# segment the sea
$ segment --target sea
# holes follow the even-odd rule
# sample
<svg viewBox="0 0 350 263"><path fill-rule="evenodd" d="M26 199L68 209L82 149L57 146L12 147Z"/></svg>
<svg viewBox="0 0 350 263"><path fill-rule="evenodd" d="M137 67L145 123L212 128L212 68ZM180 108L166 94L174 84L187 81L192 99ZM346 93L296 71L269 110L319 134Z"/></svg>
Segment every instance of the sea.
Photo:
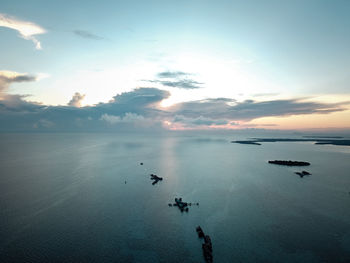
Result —
<svg viewBox="0 0 350 263"><path fill-rule="evenodd" d="M213 262L265 262L350 262L350 146L316 145L312 142L268 142L258 145L231 144L232 140L248 139L252 136L259 137L277 137L272 134L255 134L228 132L191 132L140 133L22 133L0 134L0 263L21 262L128 262L132 263L183 262L195 263L205 262L202 249L203 239L198 238L195 227L200 226L211 239L213 250ZM308 161L312 164L307 167L291 167L269 164L268 159ZM180 197L186 202L200 204L190 206L188 212L182 212L176 207L167 205ZM152 185L151 173L164 177L162 181ZM305 169L312 174L302 178L294 173ZM301 134L278 135L278 137L299 138Z"/></svg>

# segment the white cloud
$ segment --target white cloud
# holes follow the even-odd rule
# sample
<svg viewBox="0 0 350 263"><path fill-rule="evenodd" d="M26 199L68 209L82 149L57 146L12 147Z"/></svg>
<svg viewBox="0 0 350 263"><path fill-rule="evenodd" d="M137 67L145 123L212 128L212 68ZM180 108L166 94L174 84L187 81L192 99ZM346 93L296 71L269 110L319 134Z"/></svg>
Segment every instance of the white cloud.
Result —
<svg viewBox="0 0 350 263"><path fill-rule="evenodd" d="M117 116L113 115L105 114L101 115L100 121L101 120L105 121L110 124L123 123L127 123L142 122L146 119L142 116L134 113L129 112L127 113L126 113L124 117Z"/></svg>
<svg viewBox="0 0 350 263"><path fill-rule="evenodd" d="M123 122L130 122L143 121L146 119L142 116L137 114L132 113L128 112L130 113L126 113L124 117L122 118Z"/></svg>
<svg viewBox="0 0 350 263"><path fill-rule="evenodd" d="M100 120L101 120L105 121L110 124L115 124L121 121L121 120L120 116L116 116L107 114L102 114Z"/></svg>
<svg viewBox="0 0 350 263"><path fill-rule="evenodd" d="M182 115L175 115L175 116L172 122L176 122L181 123L186 126L202 126L221 125L227 125L229 122L227 120L223 119L213 119L200 116L193 118L189 118Z"/></svg>
<svg viewBox="0 0 350 263"><path fill-rule="evenodd" d="M81 103L84 98L85 98L85 93L84 95L79 93L80 92L76 92L73 96L71 100L68 103L69 106L77 107L81 107Z"/></svg>
<svg viewBox="0 0 350 263"><path fill-rule="evenodd" d="M37 129L40 128L50 128L54 126L55 125L54 122L53 122L49 120L43 119L41 119L33 125L33 128Z"/></svg>
<svg viewBox="0 0 350 263"><path fill-rule="evenodd" d="M19 32L21 37L27 40L30 40L35 43L36 49L42 49L40 41L33 36L41 34L46 33L46 30L38 25L34 23L26 21L23 21L8 15L0 13L0 27L5 27L13 29L18 31Z"/></svg>

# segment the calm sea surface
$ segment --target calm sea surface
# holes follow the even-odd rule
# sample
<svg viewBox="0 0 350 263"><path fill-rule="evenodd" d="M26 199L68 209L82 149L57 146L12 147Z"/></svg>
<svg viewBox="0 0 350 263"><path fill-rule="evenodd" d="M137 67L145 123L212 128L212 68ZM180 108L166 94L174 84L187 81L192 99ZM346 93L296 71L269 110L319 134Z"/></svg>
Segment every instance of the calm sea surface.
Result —
<svg viewBox="0 0 350 263"><path fill-rule="evenodd" d="M350 147L342 146L315 145L311 143L265 143L261 146L232 144L230 140L247 138L241 135L175 135L77 134L0 134L0 262L204 262L200 241L194 228L199 224L206 234L210 235L213 245L214 262L350 262ZM306 168L313 175L301 178L293 173L305 168L279 166L266 163L272 159L279 159L309 161L312 165ZM176 197L180 197L189 202L199 202L199 206L192 206L188 213L181 213L176 207L167 207ZM153 186L149 176L151 172L165 179Z"/></svg>

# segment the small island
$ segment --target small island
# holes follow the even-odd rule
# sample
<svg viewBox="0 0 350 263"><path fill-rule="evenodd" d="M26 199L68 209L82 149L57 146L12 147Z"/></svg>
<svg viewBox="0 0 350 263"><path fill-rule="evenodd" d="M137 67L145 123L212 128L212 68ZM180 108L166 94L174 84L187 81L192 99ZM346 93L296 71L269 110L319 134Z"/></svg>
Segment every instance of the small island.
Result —
<svg viewBox="0 0 350 263"><path fill-rule="evenodd" d="M162 181L164 179L162 177L158 177L158 176L154 174L150 174L150 176L151 178L149 179L153 180L152 186L153 185L154 185L158 183L158 181Z"/></svg>
<svg viewBox="0 0 350 263"><path fill-rule="evenodd" d="M311 164L308 162L301 161L281 160L275 160L271 161L268 161L268 163L273 164L289 166L308 166Z"/></svg>
<svg viewBox="0 0 350 263"><path fill-rule="evenodd" d="M181 212L188 212L189 210L188 206L196 205L199 206L199 203L194 203L184 202L183 203L182 198L175 198L175 203L169 203L168 206L171 207L178 207Z"/></svg>
<svg viewBox="0 0 350 263"><path fill-rule="evenodd" d="M296 172L294 173L300 176L300 178L302 178L305 176L310 175L312 174L306 171L301 171L303 172Z"/></svg>
<svg viewBox="0 0 350 263"><path fill-rule="evenodd" d="M250 141L246 140L248 141L231 141L231 143L246 144L256 145L260 145L262 144L256 141Z"/></svg>

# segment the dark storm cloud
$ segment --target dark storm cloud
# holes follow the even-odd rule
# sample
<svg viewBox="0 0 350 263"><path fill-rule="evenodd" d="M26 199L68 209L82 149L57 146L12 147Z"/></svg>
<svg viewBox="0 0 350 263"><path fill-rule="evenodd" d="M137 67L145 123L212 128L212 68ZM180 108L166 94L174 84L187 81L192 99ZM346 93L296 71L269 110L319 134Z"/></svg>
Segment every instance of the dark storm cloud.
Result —
<svg viewBox="0 0 350 263"><path fill-rule="evenodd" d="M78 36L86 39L96 40L100 40L104 39L103 37L99 36L88 31L82 30L74 30L73 33Z"/></svg>

